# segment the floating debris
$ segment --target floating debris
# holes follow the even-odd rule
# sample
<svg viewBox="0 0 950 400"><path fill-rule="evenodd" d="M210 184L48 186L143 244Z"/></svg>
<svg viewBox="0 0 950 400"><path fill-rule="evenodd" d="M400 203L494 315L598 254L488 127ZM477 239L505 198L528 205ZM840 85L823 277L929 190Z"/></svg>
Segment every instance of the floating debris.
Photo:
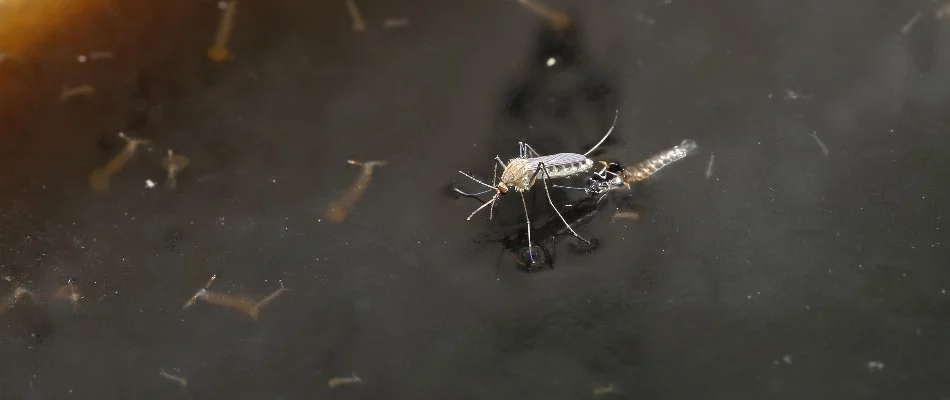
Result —
<svg viewBox="0 0 950 400"><path fill-rule="evenodd" d="M362 162L351 160L346 161L352 165L357 165L362 167L361 173L342 198L330 204L328 208L328 217L331 222L340 223L344 221L352 205L362 196L369 184L372 176L373 168L386 165L387 161L376 161Z"/></svg>
<svg viewBox="0 0 950 400"><path fill-rule="evenodd" d="M340 386L353 384L362 383L362 380L354 373L349 377L333 377L328 380L328 386L331 390Z"/></svg>
<svg viewBox="0 0 950 400"><path fill-rule="evenodd" d="M354 0L346 0L345 3L352 20L352 26L353 30L357 32L361 32L365 31L366 25L360 12Z"/></svg>
<svg viewBox="0 0 950 400"><path fill-rule="evenodd" d="M225 2L219 2L219 8L223 7L223 12L219 22L214 41L207 51L207 55L210 60L217 62L222 62L231 59L232 55L228 46L233 29L234 20L236 12L237 0L230 0Z"/></svg>
<svg viewBox="0 0 950 400"><path fill-rule="evenodd" d="M878 372L883 370L885 366L883 362L875 361L869 361L867 364L867 368L872 372Z"/></svg>

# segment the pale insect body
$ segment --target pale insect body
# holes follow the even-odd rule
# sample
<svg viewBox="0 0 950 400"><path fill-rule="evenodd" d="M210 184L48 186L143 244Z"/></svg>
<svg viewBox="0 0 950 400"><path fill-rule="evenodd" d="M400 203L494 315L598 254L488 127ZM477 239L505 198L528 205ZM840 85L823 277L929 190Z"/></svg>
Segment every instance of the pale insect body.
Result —
<svg viewBox="0 0 950 400"><path fill-rule="evenodd" d="M520 191L528 191L534 184L540 167L543 166L545 178L552 179L564 178L588 171L593 167L594 162L585 156L574 153L560 153L552 155L528 158L515 158L510 160L503 173L500 181L510 188Z"/></svg>
<svg viewBox="0 0 950 400"><path fill-rule="evenodd" d="M629 188L631 184L644 180L654 175L662 169L693 154L698 151L698 145L694 140L686 139L678 145L656 154L628 168L622 168L617 165L601 161L602 166L588 181L585 191L589 194L603 194L611 190L621 188Z"/></svg>
<svg viewBox="0 0 950 400"><path fill-rule="evenodd" d="M546 180L570 177L590 170L595 163L587 157L607 139L614 129L619 113L619 109L615 115L612 125L603 137L589 150L583 154L569 153L560 153L544 156L540 155L527 143L519 142L519 157L511 159L506 165L497 155L494 159L502 166L503 170L500 181L490 185L466 173L458 171L463 175L489 189L479 193L467 193L457 189L453 189L462 195L473 197L494 191L492 198L470 214L467 220L471 220L474 215L483 209L490 206L490 219L492 218L494 205L497 200L504 194L512 190L520 193L527 225L529 257L534 262L531 234L531 226L524 194L532 188L540 175L549 204L571 233L577 238L586 243L590 243L576 233L554 204ZM497 176L497 166L493 176Z"/></svg>

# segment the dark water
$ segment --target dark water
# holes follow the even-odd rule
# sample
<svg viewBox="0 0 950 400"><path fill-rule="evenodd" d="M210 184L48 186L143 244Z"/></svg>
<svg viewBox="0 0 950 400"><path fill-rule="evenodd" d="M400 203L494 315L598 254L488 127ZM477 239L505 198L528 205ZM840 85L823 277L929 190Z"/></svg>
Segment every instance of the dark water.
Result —
<svg viewBox="0 0 950 400"><path fill-rule="evenodd" d="M343 2L246 2L239 5L231 63L213 66L201 60L219 14L212 2L167 9L157 21L177 21L174 29L140 28L164 56L128 62L120 85L95 100L44 103L27 117L10 116L19 139L8 150L0 239L0 263L11 282L36 292L42 301L23 300L0 318L0 398L207 398L270 399L339 398L577 399L591 397L593 388L614 384L613 398L946 398L950 365L946 215L950 166L946 120L950 86L947 26L933 17L931 2L723 2L550 2L574 13L576 31L555 34L514 2L359 2L369 31L353 33ZM633 163L690 137L700 143L700 153L668 168L630 193L580 215L579 233L598 242L593 251L577 251L575 239L547 228L554 268L525 275L511 253L523 245L518 228L523 211L516 197L502 199L491 224L485 215L464 221L479 202L446 194L453 183L477 190L458 170L489 178L495 154L507 160L524 140L543 153L583 151L605 132L618 108L617 130L599 157ZM262 297L284 284L291 289L265 308L259 321L204 303L181 309L212 273L219 276L210 289ZM138 154L117 176L108 195L93 194L86 187L88 171L108 161L121 147L118 129L154 140L153 150ZM387 159L344 224L329 224L324 210L360 173L345 160ZM168 147L192 159L176 190L145 188L145 179L164 182L160 159ZM71 277L83 297L79 315L65 302L48 300L58 284ZM527 197L533 220L541 230L552 215L543 194ZM330 390L326 380L356 372L364 383ZM580 194L554 189L556 204L581 201ZM189 379L185 388L158 376L161 368ZM408 17L409 28L382 29L382 20ZM611 219L617 207L638 210L640 219ZM900 28L919 10L923 15L906 35ZM41 144L60 139L55 157ZM716 154L711 178L704 176L711 154Z"/></svg>

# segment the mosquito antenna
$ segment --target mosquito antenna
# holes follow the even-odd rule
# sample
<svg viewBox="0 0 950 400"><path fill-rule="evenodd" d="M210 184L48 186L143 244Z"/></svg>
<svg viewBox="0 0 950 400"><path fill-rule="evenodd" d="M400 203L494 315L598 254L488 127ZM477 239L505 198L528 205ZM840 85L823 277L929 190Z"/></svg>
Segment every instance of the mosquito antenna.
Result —
<svg viewBox="0 0 950 400"><path fill-rule="evenodd" d="M478 196L491 192L495 190L494 188L485 190L485 191L480 192L476 193L468 193L461 190L457 188L453 187L452 190L453 191L463 196L478 199Z"/></svg>
<svg viewBox="0 0 950 400"><path fill-rule="evenodd" d="M474 177L464 172L460 171L457 171L460 173L465 176L482 185L486 187L494 189L494 186L489 185Z"/></svg>
<svg viewBox="0 0 950 400"><path fill-rule="evenodd" d="M492 204L499 198L499 194L497 192L492 198L492 199L487 202L483 204L470 214L470 216L465 220L471 220L472 217L477 213L486 207Z"/></svg>
<svg viewBox="0 0 950 400"><path fill-rule="evenodd" d="M587 156L595 150L607 139L614 129L619 115L619 109L616 109L615 116L613 120L612 125L610 128L597 144L596 144L589 150L582 155Z"/></svg>

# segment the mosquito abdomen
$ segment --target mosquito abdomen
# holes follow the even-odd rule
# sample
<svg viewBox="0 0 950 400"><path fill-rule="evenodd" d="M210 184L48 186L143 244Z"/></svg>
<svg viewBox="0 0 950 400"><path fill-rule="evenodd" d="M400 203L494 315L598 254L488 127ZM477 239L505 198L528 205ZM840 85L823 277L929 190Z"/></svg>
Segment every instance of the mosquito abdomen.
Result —
<svg viewBox="0 0 950 400"><path fill-rule="evenodd" d="M625 170L623 174L622 180L628 184L630 184L647 179L661 169L698 151L698 145L694 140L686 139L678 145L657 154Z"/></svg>
<svg viewBox="0 0 950 400"><path fill-rule="evenodd" d="M594 162L585 156L574 153L559 153L556 154L526 159L525 163L530 166L531 173L536 172L539 166L543 166L547 175L545 178L556 179L570 176L587 171L592 167Z"/></svg>

